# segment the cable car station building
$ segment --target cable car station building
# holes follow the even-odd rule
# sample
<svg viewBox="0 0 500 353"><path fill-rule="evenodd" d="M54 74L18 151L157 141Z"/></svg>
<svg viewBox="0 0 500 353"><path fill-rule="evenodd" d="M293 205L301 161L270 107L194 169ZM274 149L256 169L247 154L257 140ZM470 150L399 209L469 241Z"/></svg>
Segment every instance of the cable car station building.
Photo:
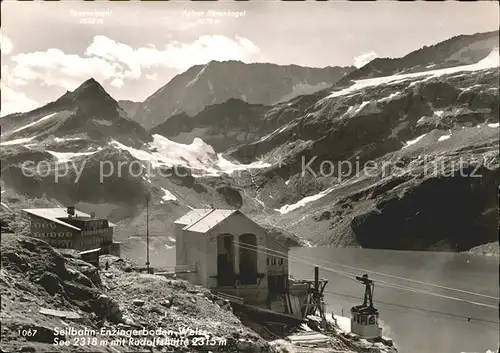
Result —
<svg viewBox="0 0 500 353"><path fill-rule="evenodd" d="M288 247L238 210L232 209L193 209L174 222L176 235L176 264L175 273L179 277L217 292L243 299L246 304L259 306L298 317L305 315L304 307L309 287L307 283L295 283L289 279L288 254Z"/></svg>

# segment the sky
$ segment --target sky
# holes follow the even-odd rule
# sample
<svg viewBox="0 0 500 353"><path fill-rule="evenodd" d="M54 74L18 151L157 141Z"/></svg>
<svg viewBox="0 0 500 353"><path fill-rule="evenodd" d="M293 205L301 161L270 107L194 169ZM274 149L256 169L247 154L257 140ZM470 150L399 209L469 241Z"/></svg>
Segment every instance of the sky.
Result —
<svg viewBox="0 0 500 353"><path fill-rule="evenodd" d="M319 2L276 2L272 1L232 2L221 1L208 3L179 1L157 2L80 2L68 0L56 2L25 2L5 1L1 2L1 40L2 72L1 82L2 116L14 112L28 111L56 99L68 90L73 90L88 78L93 77L117 100L143 101L174 77L194 65L204 64L212 60L239 60L245 62L267 62L315 67L363 65L377 57L400 57L425 45L432 45L456 35L490 31L499 28L498 5L494 2Z"/></svg>

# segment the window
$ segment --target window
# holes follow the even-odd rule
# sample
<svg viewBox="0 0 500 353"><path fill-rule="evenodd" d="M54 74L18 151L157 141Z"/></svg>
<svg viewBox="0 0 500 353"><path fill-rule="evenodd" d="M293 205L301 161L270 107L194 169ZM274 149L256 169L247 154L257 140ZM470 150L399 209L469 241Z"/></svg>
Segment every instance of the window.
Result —
<svg viewBox="0 0 500 353"><path fill-rule="evenodd" d="M283 258L280 258L279 261L279 265L283 265Z"/></svg>

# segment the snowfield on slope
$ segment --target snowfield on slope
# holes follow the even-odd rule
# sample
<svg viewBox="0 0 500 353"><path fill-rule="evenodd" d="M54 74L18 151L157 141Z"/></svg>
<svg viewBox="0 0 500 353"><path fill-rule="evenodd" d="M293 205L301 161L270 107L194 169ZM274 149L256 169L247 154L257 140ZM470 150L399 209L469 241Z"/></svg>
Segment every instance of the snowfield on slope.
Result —
<svg viewBox="0 0 500 353"><path fill-rule="evenodd" d="M47 151L47 152L56 157L59 163L65 163L71 161L72 159L77 157L84 156L92 155L96 153L102 149L103 148L99 148L95 151L89 152L80 152L76 153L68 152L59 152L48 150Z"/></svg>
<svg viewBox="0 0 500 353"><path fill-rule="evenodd" d="M425 76L429 79L440 76L463 72L467 72L484 70L499 67L499 51L497 47L487 57L475 64L454 67L442 69L426 71L414 73L394 75L354 81L354 84L346 88L333 92L328 96L324 98L324 100L349 94L367 87L377 86L383 84L394 84L403 82L411 79Z"/></svg>
<svg viewBox="0 0 500 353"><path fill-rule="evenodd" d="M0 146L6 146L22 144L30 141L36 137L30 137L28 138L23 138L7 141L2 142L1 141Z"/></svg>
<svg viewBox="0 0 500 353"><path fill-rule="evenodd" d="M338 187L339 186L335 186L322 191L314 195L307 196L293 204L287 204L278 209L274 210L277 211L282 214L286 214L292 211L302 207L314 201L318 200L327 195Z"/></svg>
<svg viewBox="0 0 500 353"><path fill-rule="evenodd" d="M224 158L221 154L217 154L212 147L199 138L195 138L191 144L183 144L172 141L160 135L154 134L153 141L149 145L147 150L136 149L122 144L116 141L109 142L111 145L119 149L127 151L135 158L142 161L150 163L153 168L157 168L161 166L166 167L181 166L198 171L205 176L217 176L223 173L230 174L236 171L243 170L265 168L272 165L260 161L249 164L236 164Z"/></svg>
<svg viewBox="0 0 500 353"><path fill-rule="evenodd" d="M406 141L405 145L401 148L403 149L409 147L409 146L414 144L416 143L426 136L428 134L424 134L422 135L421 135L412 140Z"/></svg>
<svg viewBox="0 0 500 353"><path fill-rule="evenodd" d="M14 133L18 132L35 125L41 123L41 122L50 118L57 114L57 112L55 113L49 114L45 116L44 116L37 120L24 126L12 131L12 133Z"/></svg>

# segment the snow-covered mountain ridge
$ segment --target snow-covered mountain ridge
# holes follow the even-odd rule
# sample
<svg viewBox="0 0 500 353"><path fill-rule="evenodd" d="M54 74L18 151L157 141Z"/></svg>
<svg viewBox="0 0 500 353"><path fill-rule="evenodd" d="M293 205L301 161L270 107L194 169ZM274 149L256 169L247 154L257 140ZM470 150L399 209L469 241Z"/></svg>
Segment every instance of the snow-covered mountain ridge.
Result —
<svg viewBox="0 0 500 353"><path fill-rule="evenodd" d="M474 62L445 67L427 68L418 72L392 72L388 75L340 81L332 87L273 104L253 104L237 98L210 104L195 115L177 114L148 132L130 117L93 79L48 105L27 113L10 115L1 119L2 203L5 213L14 212L34 200L52 205L76 203L84 212L94 210L120 224L117 232L131 255L141 257L135 250L142 247L146 195L152 194L151 232L154 236L154 248L161 262L161 248L171 245L171 221L193 207L237 207L262 224L295 234L314 244L343 246L348 245L397 249L435 249L460 251L497 240L497 203L499 126L498 49L493 48L487 53L474 55ZM48 172L31 176L23 175L21 164L26 161L43 162ZM177 94L196 95L190 88L198 86L208 67L198 77L193 73L190 86ZM438 173L429 173L426 169L434 165L442 166ZM334 165L333 171L324 170L325 165ZM348 161L359 169L348 170ZM372 163L371 173L367 173L367 163ZM473 173L481 174L480 178L469 177Z"/></svg>

